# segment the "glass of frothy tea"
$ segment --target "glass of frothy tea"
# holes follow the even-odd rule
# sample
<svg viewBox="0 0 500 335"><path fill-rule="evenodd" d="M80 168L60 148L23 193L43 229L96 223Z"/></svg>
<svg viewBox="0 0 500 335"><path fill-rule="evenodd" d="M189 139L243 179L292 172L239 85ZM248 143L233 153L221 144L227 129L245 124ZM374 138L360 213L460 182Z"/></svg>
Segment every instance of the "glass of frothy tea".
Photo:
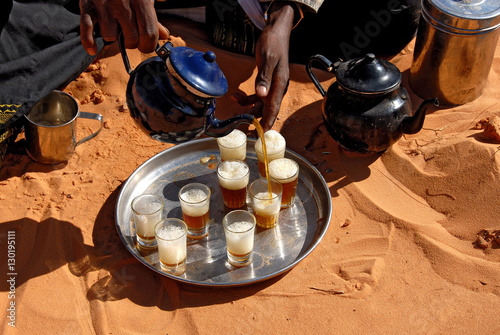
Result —
<svg viewBox="0 0 500 335"><path fill-rule="evenodd" d="M249 182L250 169L247 163L241 160L229 160L227 161L222 161L217 168L217 173L221 191L223 200L225 206L231 209L237 209L246 206L247 193L246 188Z"/></svg>
<svg viewBox="0 0 500 335"><path fill-rule="evenodd" d="M232 132L225 136L217 138L217 143L219 148L221 160L245 160L246 158L247 137L245 133L238 129L234 129Z"/></svg>
<svg viewBox="0 0 500 335"><path fill-rule="evenodd" d="M192 239L201 239L208 235L208 224L210 220L210 200L211 192L209 187L200 183L191 183L182 187L179 192L178 195L180 202L184 221L188 228L187 236Z"/></svg>
<svg viewBox="0 0 500 335"><path fill-rule="evenodd" d="M252 210L255 217L257 226L264 228L271 228L277 225L280 211L281 209L282 185L275 179L269 178L270 185L267 178L259 178L251 183L248 188Z"/></svg>
<svg viewBox="0 0 500 335"><path fill-rule="evenodd" d="M134 198L131 203L132 217L135 226L137 241L139 247L148 248L154 248L157 244L155 237L154 230L155 225L162 219L162 214L164 203L162 198L153 194L143 194Z"/></svg>
<svg viewBox="0 0 500 335"><path fill-rule="evenodd" d="M286 141L284 137L278 132L274 130L268 130L264 135L265 144L267 155L267 161L268 163L276 159L284 157L286 149ZM266 177L265 166L265 156L262 143L262 139L260 137L256 140L254 148L257 155L259 172L262 177Z"/></svg>
<svg viewBox="0 0 500 335"><path fill-rule="evenodd" d="M234 210L225 215L222 222L225 235L228 261L232 266L241 267L249 265L252 260L252 253L254 245L254 234L256 222L255 216L251 213L245 210Z"/></svg>
<svg viewBox="0 0 500 335"><path fill-rule="evenodd" d="M284 208L290 207L292 205L296 195L296 191L298 182L299 172L299 167L297 163L293 160L288 158L281 158L273 160L269 164L269 171L270 177L276 179L282 186L283 190L281 202L281 207Z"/></svg>
<svg viewBox="0 0 500 335"><path fill-rule="evenodd" d="M158 242L158 250L160 266L163 271L177 276L181 275L185 272L187 255L187 242L186 238L187 234L187 225L182 220L175 218L167 218L157 223L154 230L157 242Z"/></svg>

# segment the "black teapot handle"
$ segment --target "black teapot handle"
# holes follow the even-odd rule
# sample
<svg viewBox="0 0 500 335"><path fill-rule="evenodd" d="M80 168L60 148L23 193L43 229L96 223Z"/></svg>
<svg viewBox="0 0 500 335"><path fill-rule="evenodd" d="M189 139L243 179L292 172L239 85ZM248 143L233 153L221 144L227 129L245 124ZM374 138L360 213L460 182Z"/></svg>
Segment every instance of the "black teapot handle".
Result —
<svg viewBox="0 0 500 335"><path fill-rule="evenodd" d="M124 43L124 39L123 34L124 33L120 32L118 38L118 43L122 58L124 65L126 70L129 75L133 72L132 71L129 60L127 55L126 50Z"/></svg>
<svg viewBox="0 0 500 335"><path fill-rule="evenodd" d="M124 41L123 33L121 32L120 31L118 38L118 43L123 62L127 72L130 75L133 71L130 65L129 59L128 58ZM170 51L173 46L171 42L167 42L161 48L158 43L156 46L156 52L162 59L166 59L167 58Z"/></svg>
<svg viewBox="0 0 500 335"><path fill-rule="evenodd" d="M333 63L325 57L321 55L317 54L310 57L307 62L306 67L306 71L312 81L323 97L327 94L325 90L314 74L312 70L312 64L316 61L318 62L325 67L328 72L332 72L333 71L335 67Z"/></svg>

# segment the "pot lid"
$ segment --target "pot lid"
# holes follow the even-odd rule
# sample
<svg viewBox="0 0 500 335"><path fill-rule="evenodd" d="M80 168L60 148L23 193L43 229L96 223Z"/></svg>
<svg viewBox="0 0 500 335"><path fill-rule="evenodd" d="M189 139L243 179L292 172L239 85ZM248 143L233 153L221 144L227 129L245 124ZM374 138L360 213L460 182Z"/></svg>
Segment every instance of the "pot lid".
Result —
<svg viewBox="0 0 500 335"><path fill-rule="evenodd" d="M402 78L401 73L395 65L382 59L377 59L374 54L370 53L362 58L352 59L354 60L339 63L335 73L339 85L353 92L368 94L377 94L389 92L399 87Z"/></svg>
<svg viewBox="0 0 500 335"><path fill-rule="evenodd" d="M228 84L225 76L216 63L216 56L214 52L208 51L204 53L187 47L172 47L169 56L167 59L167 67L171 74L181 81L182 84L192 93L198 96L206 98L215 98L223 96L228 91Z"/></svg>
<svg viewBox="0 0 500 335"><path fill-rule="evenodd" d="M443 24L447 29L454 28L461 30L481 31L497 29L500 25L500 5L498 0L425 0L423 3L423 14L429 16L436 21L435 24Z"/></svg>

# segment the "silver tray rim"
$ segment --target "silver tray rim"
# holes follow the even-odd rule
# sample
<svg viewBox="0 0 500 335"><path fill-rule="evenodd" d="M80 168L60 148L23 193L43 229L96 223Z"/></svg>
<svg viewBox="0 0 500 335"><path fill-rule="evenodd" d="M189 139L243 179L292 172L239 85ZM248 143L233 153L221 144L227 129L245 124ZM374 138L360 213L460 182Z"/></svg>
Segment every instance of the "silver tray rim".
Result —
<svg viewBox="0 0 500 335"><path fill-rule="evenodd" d="M211 282L192 280L165 273L154 266L142 256L135 246L130 244L122 232L120 219L122 216L121 211L124 195L129 188L133 187L132 182L135 176L139 174L155 161L160 159L164 155L171 155L178 151L180 155L187 147L194 146L201 146L209 144L217 145L213 137L193 140L188 142L177 144L156 154L137 167L121 186L116 202L115 209L115 225L120 239L127 249L137 260L148 268L161 275L179 282L191 285L203 287L236 287L259 283L274 278L287 272L293 268L313 251L321 241L329 228L332 214L332 201L328 186L324 178L318 170L302 156L290 149L286 149L286 157L294 158L298 162L301 167L307 167L313 175L320 181L320 185L314 185L314 189L319 193L323 193L324 200L326 200L324 218L324 223L316 238L301 255L298 256L293 262L270 274L245 280L230 282ZM256 139L254 138L247 138L247 149L253 149Z"/></svg>

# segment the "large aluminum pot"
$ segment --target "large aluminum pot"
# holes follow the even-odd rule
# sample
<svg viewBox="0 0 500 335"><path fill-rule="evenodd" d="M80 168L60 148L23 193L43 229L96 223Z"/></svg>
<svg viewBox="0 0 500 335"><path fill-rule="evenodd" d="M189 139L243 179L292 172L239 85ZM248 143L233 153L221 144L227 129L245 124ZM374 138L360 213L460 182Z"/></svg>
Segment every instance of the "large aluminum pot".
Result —
<svg viewBox="0 0 500 335"><path fill-rule="evenodd" d="M425 99L437 97L442 105L459 105L470 102L481 96L485 87L497 44L500 32L500 0L422 0L422 13L417 34L413 60L410 71L410 86L416 94Z"/></svg>

